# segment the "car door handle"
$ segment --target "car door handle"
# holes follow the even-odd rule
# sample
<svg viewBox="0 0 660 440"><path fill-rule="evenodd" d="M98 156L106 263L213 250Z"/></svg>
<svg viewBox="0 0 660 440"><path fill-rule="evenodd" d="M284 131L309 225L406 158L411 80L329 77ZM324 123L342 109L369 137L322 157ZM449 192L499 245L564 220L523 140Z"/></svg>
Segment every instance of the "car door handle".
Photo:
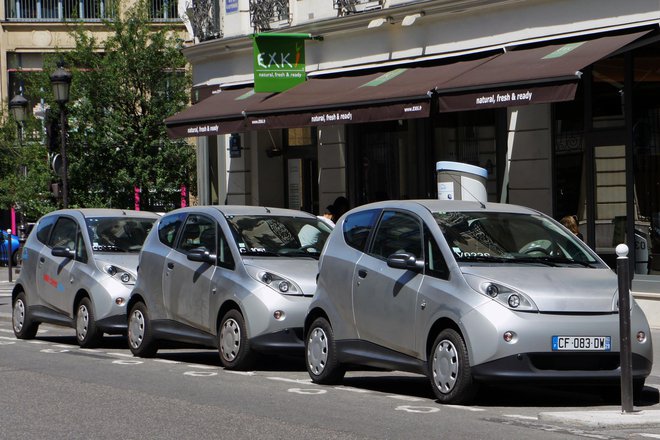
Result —
<svg viewBox="0 0 660 440"><path fill-rule="evenodd" d="M361 278L366 278L367 274L367 271L363 269L359 269L361 270L358 270L358 276Z"/></svg>
<svg viewBox="0 0 660 440"><path fill-rule="evenodd" d="M168 261L167 266L169 269L173 269L174 268L174 264L173 262L169 262Z"/></svg>

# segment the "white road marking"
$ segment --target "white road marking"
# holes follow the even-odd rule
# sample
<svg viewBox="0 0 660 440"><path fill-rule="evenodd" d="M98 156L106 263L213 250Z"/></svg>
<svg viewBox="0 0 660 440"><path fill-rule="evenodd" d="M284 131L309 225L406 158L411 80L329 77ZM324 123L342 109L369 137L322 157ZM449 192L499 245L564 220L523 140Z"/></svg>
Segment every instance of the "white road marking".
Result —
<svg viewBox="0 0 660 440"><path fill-rule="evenodd" d="M134 356L130 353L112 352L105 352L105 354L116 356L129 358L133 358Z"/></svg>
<svg viewBox="0 0 660 440"><path fill-rule="evenodd" d="M113 364L124 365L136 365L143 364L143 361L136 360L120 359L121 360L116 360L112 361Z"/></svg>
<svg viewBox="0 0 660 440"><path fill-rule="evenodd" d="M538 420L538 417L531 416L527 416L514 414L505 414L502 416L506 417L519 419L530 420L534 420L534 421Z"/></svg>
<svg viewBox="0 0 660 440"><path fill-rule="evenodd" d="M0 339L5 340L10 340L14 341L17 339L13 337L10 337L0 336Z"/></svg>
<svg viewBox="0 0 660 440"><path fill-rule="evenodd" d="M38 340L29 340L28 343L39 345L48 344L47 342Z"/></svg>
<svg viewBox="0 0 660 440"><path fill-rule="evenodd" d="M293 379L277 377L266 377L270 380L288 382L302 384L312 384L311 379Z"/></svg>
<svg viewBox="0 0 660 440"><path fill-rule="evenodd" d="M69 349L71 348L71 345L61 344L54 344L53 346L58 348L62 348Z"/></svg>
<svg viewBox="0 0 660 440"><path fill-rule="evenodd" d="M372 391L352 387L342 386L336 386L332 388L339 390L348 391L356 393L364 393L362 394L372 393Z"/></svg>
<svg viewBox="0 0 660 440"><path fill-rule="evenodd" d="M323 389L311 389L293 388L289 388L288 392L306 395L318 395L327 393L327 390Z"/></svg>
<svg viewBox="0 0 660 440"><path fill-rule="evenodd" d="M485 409L472 407L459 405L442 405L445 407L451 408L460 409L473 412L480 412L485 411Z"/></svg>
<svg viewBox="0 0 660 440"><path fill-rule="evenodd" d="M13 333L13 330L7 329L0 329L0 332L9 333Z"/></svg>
<svg viewBox="0 0 660 440"><path fill-rule="evenodd" d="M410 396L400 395L387 395L386 397L399 400L408 401L412 402L423 401L424 399L414 397Z"/></svg>
<svg viewBox="0 0 660 440"><path fill-rule="evenodd" d="M196 377L210 377L215 376L219 373L216 372L206 371L188 371L183 373L184 375Z"/></svg>
<svg viewBox="0 0 660 440"><path fill-rule="evenodd" d="M11 345L17 343L14 341L0 341L0 345Z"/></svg>
<svg viewBox="0 0 660 440"><path fill-rule="evenodd" d="M660 439L660 434L641 433L636 433L632 435L642 436L641 437L649 438Z"/></svg>
<svg viewBox="0 0 660 440"><path fill-rule="evenodd" d="M168 364L179 364L182 362L172 360L164 359L153 359L154 362L158 362Z"/></svg>
<svg viewBox="0 0 660 440"><path fill-rule="evenodd" d="M70 351L71 350L65 349L58 350L47 348L49 349L44 349L40 350L41 352L46 353L65 353Z"/></svg>
<svg viewBox="0 0 660 440"><path fill-rule="evenodd" d="M252 371L241 371L223 370L227 373L238 375L249 376L254 376L256 372Z"/></svg>
<svg viewBox="0 0 660 440"><path fill-rule="evenodd" d="M403 411L413 413L428 414L438 412L440 411L440 408L436 407L417 406L403 405L404 406L399 406L394 409L398 411Z"/></svg>

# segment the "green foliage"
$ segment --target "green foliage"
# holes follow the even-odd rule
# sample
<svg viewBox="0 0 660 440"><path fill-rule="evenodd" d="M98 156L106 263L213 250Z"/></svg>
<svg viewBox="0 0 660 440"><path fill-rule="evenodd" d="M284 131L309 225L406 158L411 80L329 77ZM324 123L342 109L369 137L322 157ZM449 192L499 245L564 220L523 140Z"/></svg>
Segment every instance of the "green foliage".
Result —
<svg viewBox="0 0 660 440"><path fill-rule="evenodd" d="M43 142L43 133L41 122L35 119L26 121L21 130L14 120L5 115L1 115L2 121L0 128L0 208L7 209L13 206L21 212L27 220L34 220L56 208L56 202L50 194L50 182L54 179L54 175L49 166L48 152Z"/></svg>
<svg viewBox="0 0 660 440"><path fill-rule="evenodd" d="M70 206L133 208L134 186L142 189L143 209L169 210L175 207L180 197L178 192L182 184L194 189L195 152L193 147L183 140L172 140L167 137L163 120L187 106L190 77L185 68L187 62L181 53L180 43L172 29L150 24L146 3L140 2L126 13L123 18L104 22L111 32L107 40L99 41L81 25L71 31L77 45L72 51L58 54L45 60L44 74L26 76L26 90L39 90L50 106L49 119L57 123L61 109L53 100L49 76L55 70L56 62L62 59L73 75L70 91L70 100L65 107L68 124L66 142L67 147ZM60 145L58 128L54 132L56 147Z"/></svg>

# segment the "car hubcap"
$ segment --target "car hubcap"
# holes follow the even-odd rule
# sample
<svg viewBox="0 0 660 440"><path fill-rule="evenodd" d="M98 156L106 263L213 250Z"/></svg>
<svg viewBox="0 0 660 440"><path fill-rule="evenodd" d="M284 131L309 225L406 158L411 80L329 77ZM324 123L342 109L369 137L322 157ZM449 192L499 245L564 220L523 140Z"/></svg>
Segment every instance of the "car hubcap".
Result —
<svg viewBox="0 0 660 440"><path fill-rule="evenodd" d="M84 340L88 331L89 319L89 312L86 306L82 305L78 308L77 321L77 334L80 341Z"/></svg>
<svg viewBox="0 0 660 440"><path fill-rule="evenodd" d="M138 348L141 344L144 338L145 328L145 321L144 316L139 310L135 310L131 315L128 331L129 335L129 342L133 348Z"/></svg>
<svg viewBox="0 0 660 440"><path fill-rule="evenodd" d="M224 322L221 330L220 339L220 347L222 356L228 361L233 361L238 354L240 347L240 336L241 338L240 328L237 322L233 319L229 319Z"/></svg>
<svg viewBox="0 0 660 440"><path fill-rule="evenodd" d="M13 327L16 332L20 332L24 324L25 316L25 306L22 300L17 300L14 305L13 312Z"/></svg>
<svg viewBox="0 0 660 440"><path fill-rule="evenodd" d="M322 373L327 363L328 353L328 343L326 333L320 328L316 326L310 333L307 350L307 362L312 372L317 375Z"/></svg>
<svg viewBox="0 0 660 440"><path fill-rule="evenodd" d="M436 386L441 393L448 393L452 391L456 383L458 377L459 365L458 358L455 346L449 340L443 340L438 344L434 353L432 362L433 379Z"/></svg>

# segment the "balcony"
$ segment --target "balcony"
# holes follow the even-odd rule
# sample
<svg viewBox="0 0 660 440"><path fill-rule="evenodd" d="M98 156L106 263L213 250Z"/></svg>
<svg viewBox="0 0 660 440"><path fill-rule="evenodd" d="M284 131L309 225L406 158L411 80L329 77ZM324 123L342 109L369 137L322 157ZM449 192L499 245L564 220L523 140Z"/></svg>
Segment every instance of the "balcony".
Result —
<svg viewBox="0 0 660 440"><path fill-rule="evenodd" d="M72 21L99 22L103 20L113 19L116 15L117 0L5 0L6 21L15 22L55 22ZM151 0L150 7L150 15L154 22L180 21L176 0Z"/></svg>
<svg viewBox="0 0 660 440"><path fill-rule="evenodd" d="M338 16L344 16L352 14L374 10L382 9L384 0L333 0L333 5L337 12Z"/></svg>
<svg viewBox="0 0 660 440"><path fill-rule="evenodd" d="M290 26L292 20L288 0L250 0L249 4L250 22L255 33Z"/></svg>

